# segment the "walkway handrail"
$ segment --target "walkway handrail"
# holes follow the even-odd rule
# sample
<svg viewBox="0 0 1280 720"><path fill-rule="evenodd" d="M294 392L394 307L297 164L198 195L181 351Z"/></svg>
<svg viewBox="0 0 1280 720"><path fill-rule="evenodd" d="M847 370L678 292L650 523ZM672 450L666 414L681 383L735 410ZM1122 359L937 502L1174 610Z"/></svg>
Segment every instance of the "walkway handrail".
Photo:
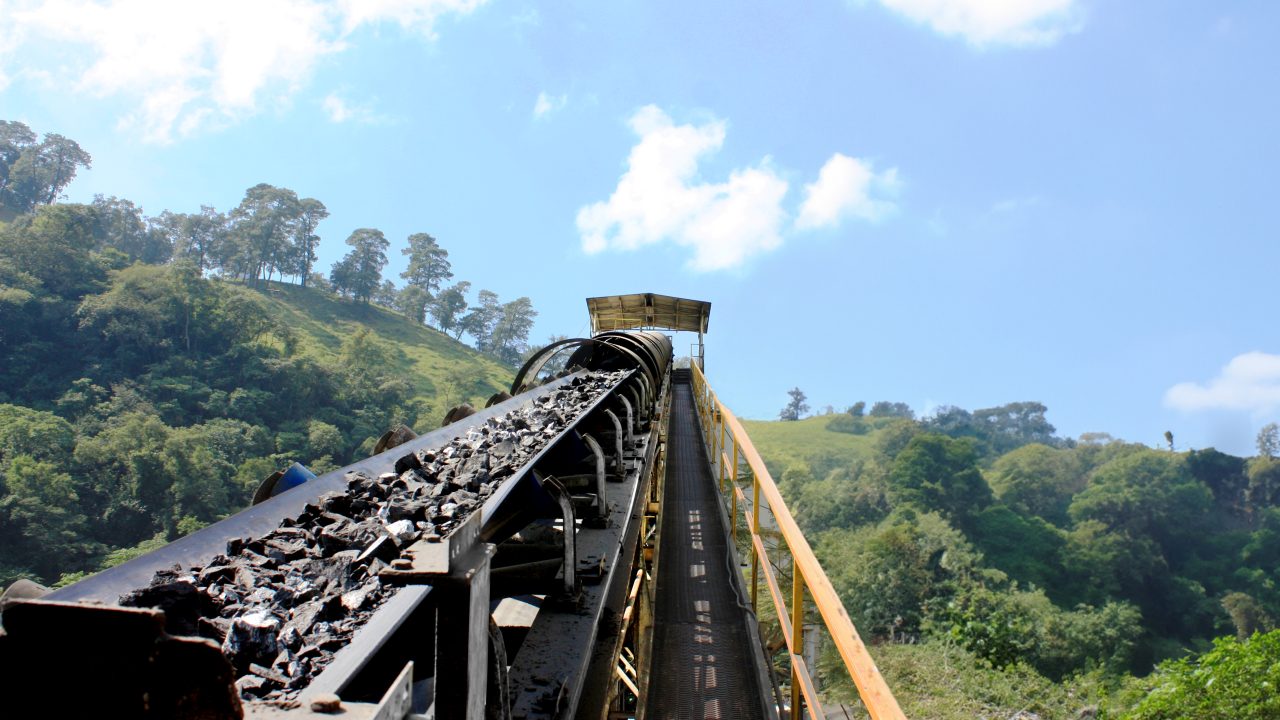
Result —
<svg viewBox="0 0 1280 720"><path fill-rule="evenodd" d="M732 468L731 529L736 540L738 508L742 508L746 522L751 532L751 602L754 611L758 604L758 580L762 571L779 619L791 658L791 716L793 720L801 719L801 695L810 710L810 717L824 717L810 671L803 659L804 641L804 590L808 591L872 720L905 720L905 716L876 666L831 583L793 517L769 472L739 420L714 394L696 363L692 363L692 388L700 423L713 465L718 466L723 491L726 467ZM762 493L774 517L777 529L793 559L793 587L789 613L770 562L761 562L762 555L767 561L767 551L760 533L759 504ZM753 479L749 516L746 498L736 480L740 453L745 459ZM725 448L732 447L732 461Z"/></svg>

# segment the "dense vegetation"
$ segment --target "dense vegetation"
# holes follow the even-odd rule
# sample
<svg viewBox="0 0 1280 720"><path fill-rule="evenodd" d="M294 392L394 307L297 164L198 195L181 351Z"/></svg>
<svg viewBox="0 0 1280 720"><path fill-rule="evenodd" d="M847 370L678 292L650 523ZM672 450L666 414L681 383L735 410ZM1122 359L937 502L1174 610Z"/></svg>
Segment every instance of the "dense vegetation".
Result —
<svg viewBox="0 0 1280 720"><path fill-rule="evenodd" d="M466 282L442 288L453 275L444 249L424 232L409 237L403 289L381 278L389 243L375 228L358 229L346 240L351 249L326 279L312 271L324 204L266 184L249 188L241 205L225 215L207 207L192 215L166 212L151 218L126 199L96 197L92 204L57 204L59 194L91 157L72 141L50 133L41 142L21 123L0 122L0 479L0 587L23 575L49 584L114 563L243 508L260 479L294 460L324 471L367 455L378 435L398 423L433 428L452 403L483 399L510 381L510 365L521 359L535 312L527 298L503 304L491 291L480 291L476 306L468 308ZM457 342L464 333L474 341L479 353Z"/></svg>
<svg viewBox="0 0 1280 720"><path fill-rule="evenodd" d="M345 240L351 248L326 277L314 271L323 203L268 184L254 185L235 209L148 217L128 199L97 197L92 204L58 204L60 193L92 158L72 140L50 133L40 140L22 123L0 121L0 587L23 575L51 584L125 559L240 509L263 476L295 460L322 472L367 454L378 434L401 421L426 430L455 402L481 399L504 385L524 351L535 312L527 297L505 303L485 289L469 304L470 282L453 280L447 251L425 232L407 237L402 288L382 277L390 241L376 228L358 228ZM1209 449L1180 453L1121 442L1102 434L1060 439L1038 403L1018 403L972 412L950 407L920 420L901 402L856 403L848 412L806 419L805 395L796 387L779 423L748 423L808 537L910 717L1075 717L1083 709L1132 718L1275 717L1280 665L1280 432L1273 424L1260 435L1258 456L1246 460ZM853 697L833 657L822 658L826 693Z"/></svg>
<svg viewBox="0 0 1280 720"><path fill-rule="evenodd" d="M1077 440L1059 438L1039 403L1018 403L972 412L949 406L919 421L902 403L859 403L843 413L786 422L749 422L750 431L865 640L875 643L887 676L911 717L1011 717L1019 710L1068 719L1086 707L1111 718L1275 717L1275 675L1280 672L1280 585L1280 461L1276 460L1275 426L1263 430L1257 458L1234 457L1211 449L1174 453L1091 433ZM828 691L837 697L851 697L836 658L826 658ZM1206 678L1235 673L1235 682L1208 683Z"/></svg>

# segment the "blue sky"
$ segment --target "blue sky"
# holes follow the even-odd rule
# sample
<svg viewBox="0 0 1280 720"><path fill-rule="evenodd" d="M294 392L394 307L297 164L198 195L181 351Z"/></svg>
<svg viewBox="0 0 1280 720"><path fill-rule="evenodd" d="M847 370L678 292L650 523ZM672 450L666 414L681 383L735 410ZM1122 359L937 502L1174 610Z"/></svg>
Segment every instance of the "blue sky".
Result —
<svg viewBox="0 0 1280 720"><path fill-rule="evenodd" d="M1178 446L1251 453L1257 428L1280 417L1280 359L1273 278L1280 263L1274 175L1280 161L1277 4L1268 2L1177 3L1070 0L814 0L810 2L527 2L520 0L263 0L206 4L0 0L0 116L74 138L95 156L67 193L74 202L102 193L133 199L148 213L234 207L247 187L265 181L323 200L332 214L320 227L322 269L346 252L342 241L357 227L378 227L393 241L389 278L404 268L398 249L412 232L430 232L449 250L456 274L507 299L529 295L540 313L533 339L586 331L584 296L654 290L713 302L707 369L724 399L744 417L773 417L798 385L816 409L882 399L909 402L919 413L947 403L972 408L1039 399L1064 436L1095 430L1154 445L1170 429Z"/></svg>

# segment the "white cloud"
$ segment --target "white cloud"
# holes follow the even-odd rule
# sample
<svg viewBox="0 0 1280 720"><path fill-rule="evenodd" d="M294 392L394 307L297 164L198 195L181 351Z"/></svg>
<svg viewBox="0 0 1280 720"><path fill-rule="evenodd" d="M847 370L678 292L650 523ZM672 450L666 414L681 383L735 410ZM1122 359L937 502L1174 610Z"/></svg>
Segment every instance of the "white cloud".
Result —
<svg viewBox="0 0 1280 720"><path fill-rule="evenodd" d="M801 230L837 226L846 218L854 218L876 223L894 211L897 206L887 198L896 195L900 185L895 167L880 173L874 172L871 163L836 152L823 166L816 181L805 186L805 197L795 224Z"/></svg>
<svg viewBox="0 0 1280 720"><path fill-rule="evenodd" d="M781 205L789 184L772 170L767 157L757 166L733 171L725 182L713 183L698 181L699 160L721 149L725 136L725 124L718 120L701 125L675 125L667 114L652 104L639 110L630 120L630 127L641 139L631 150L627 169L609 200L580 208L576 219L584 251L595 254L606 249L631 250L668 240L693 249L692 268L703 271L724 269L739 265L750 256L778 247L782 243L781 228L786 215Z"/></svg>
<svg viewBox="0 0 1280 720"><path fill-rule="evenodd" d="M347 100L335 92L327 95L320 104L332 122L337 123L344 123L351 122L363 124L380 124L388 120L374 112L370 107Z"/></svg>
<svg viewBox="0 0 1280 720"><path fill-rule="evenodd" d="M767 156L752 167L734 169L722 183L704 180L698 171L702 161L722 149L727 129L723 121L678 125L661 109L650 104L635 113L628 124L640 139L630 152L626 170L608 200L582 207L576 216L583 249L588 255L608 250L630 251L665 241L693 249L690 267L701 272L737 267L751 257L775 249L784 242L789 216L784 204L790 185ZM897 187L896 169L875 175L867 162L836 153L825 165L816 182L806 187L807 195L794 230L838 224L845 217L877 221L894 207L888 201L871 197L871 193Z"/></svg>
<svg viewBox="0 0 1280 720"><path fill-rule="evenodd" d="M1022 46L1052 44L1066 34L1078 31L1082 26L1082 11L1076 0L877 0L885 7L946 36L959 36L973 46L982 47L999 45Z"/></svg>
<svg viewBox="0 0 1280 720"><path fill-rule="evenodd" d="M407 29L416 29L431 39L435 37L434 28L438 19L447 14L468 14L483 5L487 0L338 0L339 10L344 19L344 31L349 34L362 25L389 21L394 22Z"/></svg>
<svg viewBox="0 0 1280 720"><path fill-rule="evenodd" d="M566 105L568 100L567 95L562 94L558 96L548 95L545 91L538 94L533 110L533 115L536 120L544 117L553 112L560 110Z"/></svg>
<svg viewBox="0 0 1280 720"><path fill-rule="evenodd" d="M1265 414L1280 409L1280 356L1254 351L1236 356L1220 371L1219 375L1205 384L1186 382L1175 385L1166 392L1164 400L1167 406L1184 411L1215 410L1248 411L1259 414Z"/></svg>
<svg viewBox="0 0 1280 720"><path fill-rule="evenodd" d="M6 37L0 44L0 77L5 76L5 67L22 53L24 62L37 55L60 58L48 68L60 89L103 97L121 96L136 103L120 124L137 129L146 140L165 143L205 128L234 121L259 111L264 103L283 100L306 83L319 58L345 50L349 34L365 24L393 22L431 37L434 22L445 13L468 13L484 0L342 0L333 3L316 0L224 0L214 3L192 3L163 0L53 0L40 3L28 1L0 4L0 25Z"/></svg>

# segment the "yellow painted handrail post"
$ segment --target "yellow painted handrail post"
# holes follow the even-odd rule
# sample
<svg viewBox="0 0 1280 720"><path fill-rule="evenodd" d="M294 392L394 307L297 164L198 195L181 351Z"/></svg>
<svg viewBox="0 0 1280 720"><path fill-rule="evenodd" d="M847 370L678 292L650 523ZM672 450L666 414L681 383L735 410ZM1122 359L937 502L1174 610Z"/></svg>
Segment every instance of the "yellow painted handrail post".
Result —
<svg viewBox="0 0 1280 720"><path fill-rule="evenodd" d="M751 593L752 611L758 611L759 580L759 566L761 561L756 552L754 539L759 535L760 521L759 509L760 493L759 479L753 473L753 490L751 534L753 539L752 546ZM737 444L735 440L734 451L735 472L737 459Z"/></svg>
<svg viewBox="0 0 1280 720"><path fill-rule="evenodd" d="M718 467L724 465L719 458L719 433L716 429L723 417L716 408L716 396L712 395L712 405L710 405L710 413L712 413L712 422L707 429L708 434L710 434L710 446L712 446L712 461Z"/></svg>
<svg viewBox="0 0 1280 720"><path fill-rule="evenodd" d="M736 484L730 487L731 510L729 519L730 521L730 530L733 542L735 547L738 539L737 533L738 523L738 505Z"/></svg>
<svg viewBox="0 0 1280 720"><path fill-rule="evenodd" d="M719 420L719 425L720 429L718 447L716 456L721 464L721 476L723 477L725 473L723 459L723 450L725 446L726 438L726 426L723 413L717 408L717 416ZM736 486L736 478L731 478L731 482Z"/></svg>
<svg viewBox="0 0 1280 720"><path fill-rule="evenodd" d="M804 642L803 624L804 580L799 567L793 557L792 568L793 578L791 620L793 639L791 646L793 657L802 657ZM791 664L792 668L791 687L791 720L800 720L803 716L801 708L801 682L796 664L793 659Z"/></svg>
<svg viewBox="0 0 1280 720"><path fill-rule="evenodd" d="M726 476L726 468L723 462L720 462L719 481L719 487L721 492L724 492L725 488Z"/></svg>
<svg viewBox="0 0 1280 720"><path fill-rule="evenodd" d="M708 398L710 393L709 384L705 383L705 378L704 381L699 388L700 406L703 412L702 414L703 424L701 428L704 434L704 438L706 438L706 414L708 407Z"/></svg>
<svg viewBox="0 0 1280 720"><path fill-rule="evenodd" d="M710 414L710 390L709 385L704 385L703 391L702 404L703 409L701 430L704 441L709 447L711 440L710 425L711 421Z"/></svg>
<svg viewBox="0 0 1280 720"><path fill-rule="evenodd" d="M731 438L733 439L732 470L732 476L735 483L738 481L739 471L739 439L731 432Z"/></svg>

